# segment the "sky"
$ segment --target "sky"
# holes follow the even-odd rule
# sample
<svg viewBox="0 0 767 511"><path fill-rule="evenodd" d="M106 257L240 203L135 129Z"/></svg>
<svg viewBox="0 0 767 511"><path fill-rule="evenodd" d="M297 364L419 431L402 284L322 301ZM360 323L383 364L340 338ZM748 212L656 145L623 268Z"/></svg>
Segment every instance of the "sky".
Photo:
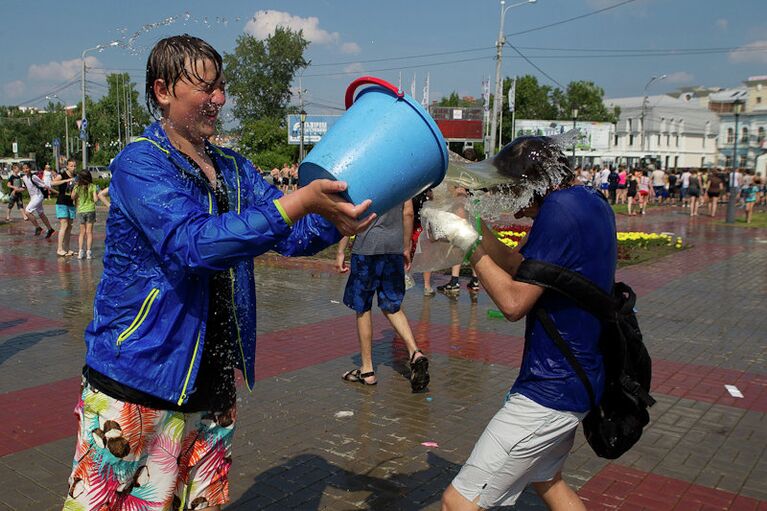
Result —
<svg viewBox="0 0 767 511"><path fill-rule="evenodd" d="M106 91L105 76L108 72L126 71L143 92L145 63L150 47L161 38L185 32L207 40L221 53L233 53L238 37L246 33L263 39L279 25L303 30L310 43L305 57L312 62L301 79L307 113L341 113L346 86L364 73L381 77L410 91L414 78L419 101L428 73L432 101L455 91L462 96L482 96L482 80L495 80L495 46L500 24L499 0L390 0L385 2L365 0L228 0L212 1L78 0L74 2L2 0L0 7L2 54L0 58L0 105L46 106L46 95L56 94L66 104L76 104L80 96L81 52L117 40L119 45L86 53L88 94L98 97ZM535 74L541 83L557 86L576 80L591 80L604 89L607 98L643 95L646 84L654 76L668 75L650 86L647 93L660 94L685 86L735 87L750 76L767 74L767 1L759 0L545 0L513 6L520 1L508 0L504 31L508 42L531 61L525 61L508 45L504 47L503 76ZM687 50L683 56L669 50Z"/></svg>

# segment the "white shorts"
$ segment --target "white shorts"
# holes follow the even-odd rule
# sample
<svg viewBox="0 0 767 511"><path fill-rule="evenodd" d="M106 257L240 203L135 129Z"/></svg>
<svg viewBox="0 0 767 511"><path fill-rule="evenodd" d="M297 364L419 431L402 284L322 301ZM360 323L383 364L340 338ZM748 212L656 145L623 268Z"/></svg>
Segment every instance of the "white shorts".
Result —
<svg viewBox="0 0 767 511"><path fill-rule="evenodd" d="M520 394L512 394L492 419L479 439L466 463L452 482L453 487L468 500L476 503L483 509L504 505L513 505L528 483L550 481L560 471L572 447L577 426L586 414L553 410L538 404Z"/></svg>
<svg viewBox="0 0 767 511"><path fill-rule="evenodd" d="M30 197L30 201L25 209L27 213L39 213L38 214L44 213L44 209L43 204L44 198L41 194L36 196Z"/></svg>

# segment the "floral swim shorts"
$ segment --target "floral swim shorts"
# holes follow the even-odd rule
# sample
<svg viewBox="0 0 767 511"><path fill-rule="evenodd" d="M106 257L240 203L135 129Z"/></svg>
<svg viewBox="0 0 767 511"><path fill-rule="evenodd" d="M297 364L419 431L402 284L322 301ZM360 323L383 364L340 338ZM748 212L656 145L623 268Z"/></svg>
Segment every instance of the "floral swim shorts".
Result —
<svg viewBox="0 0 767 511"><path fill-rule="evenodd" d="M113 399L84 383L80 400L74 410L79 422L76 449L66 502L65 510L102 511L137 509L148 511L191 510L226 504L229 499L228 473L231 465L231 449L236 417L236 407L221 413L202 412L186 414L181 412L158 410Z"/></svg>

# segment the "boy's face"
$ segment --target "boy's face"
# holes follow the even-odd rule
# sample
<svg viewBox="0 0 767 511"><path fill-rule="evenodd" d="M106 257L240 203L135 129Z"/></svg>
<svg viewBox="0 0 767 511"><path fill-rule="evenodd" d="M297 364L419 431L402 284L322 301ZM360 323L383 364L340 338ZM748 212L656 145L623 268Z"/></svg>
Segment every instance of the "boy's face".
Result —
<svg viewBox="0 0 767 511"><path fill-rule="evenodd" d="M197 73L190 73L190 75L199 74L205 81L199 81L194 78L189 79L184 77L176 83L172 91L168 89L166 84L161 80L156 80L154 87L158 102L163 110L163 117L172 125L175 130L191 140L196 142L207 138L215 134L218 115L226 101L223 77L214 82L216 78L215 67L211 61L198 61L194 63L187 62L187 67L195 65Z"/></svg>
<svg viewBox="0 0 767 511"><path fill-rule="evenodd" d="M29 165L23 165L22 168L23 173L28 175L29 174L31 173L31 169Z"/></svg>

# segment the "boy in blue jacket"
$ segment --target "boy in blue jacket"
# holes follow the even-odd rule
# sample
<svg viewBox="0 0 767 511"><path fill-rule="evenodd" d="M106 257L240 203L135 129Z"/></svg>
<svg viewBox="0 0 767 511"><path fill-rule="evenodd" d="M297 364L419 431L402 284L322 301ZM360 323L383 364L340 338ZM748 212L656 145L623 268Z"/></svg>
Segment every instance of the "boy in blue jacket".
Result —
<svg viewBox="0 0 767 511"><path fill-rule="evenodd" d="M232 150L213 146L208 140L215 132L217 117L225 102L221 56L204 40L184 35L162 39L152 50L147 62L146 95L148 107L160 117L139 139L125 148L112 162L111 207L107 222L103 277L96 291L93 320L85 330L86 354L81 398L76 409L80 427L65 509L218 509L228 501L228 475L236 413L235 367L241 370L248 389L254 385L256 318L253 257L272 249L284 255L309 255L369 226L375 215L359 220L371 202L353 206L338 195L346 183L320 179L287 196L264 181L252 163Z"/></svg>

